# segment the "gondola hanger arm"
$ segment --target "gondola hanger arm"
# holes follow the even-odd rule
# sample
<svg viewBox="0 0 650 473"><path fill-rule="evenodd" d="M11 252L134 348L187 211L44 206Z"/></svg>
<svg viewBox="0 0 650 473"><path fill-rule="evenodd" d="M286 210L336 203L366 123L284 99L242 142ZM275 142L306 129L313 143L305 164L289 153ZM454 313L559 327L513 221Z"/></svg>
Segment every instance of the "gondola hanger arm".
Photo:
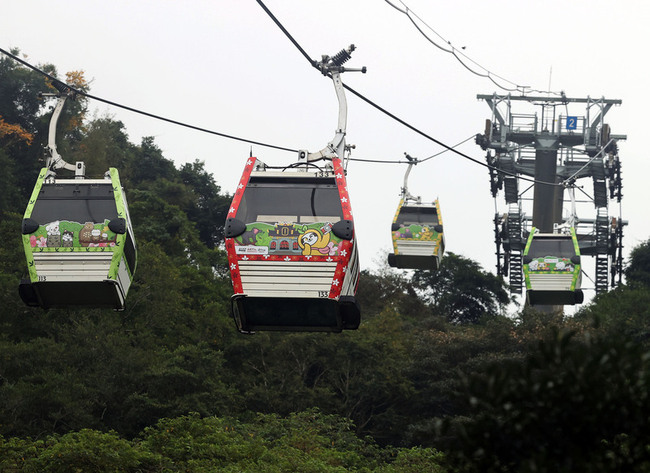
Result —
<svg viewBox="0 0 650 473"><path fill-rule="evenodd" d="M48 177L52 177L56 176L56 171L60 169L64 169L75 172L76 178L83 178L85 174L85 166L83 162L78 162L74 165L65 161L58 152L56 142L56 132L57 124L65 103L68 98L74 98L76 94L62 83L54 83L53 86L59 90L59 94L42 93L39 97L57 97L57 102L51 118L49 126L47 150L49 155L46 161L46 167L48 170Z"/></svg>
<svg viewBox="0 0 650 473"><path fill-rule="evenodd" d="M576 208L575 189L575 178L565 181L564 185L568 192L570 198L571 206L570 214L563 226L565 231L570 232L570 228L575 228L578 222L577 212Z"/></svg>
<svg viewBox="0 0 650 473"><path fill-rule="evenodd" d="M308 162L315 161L325 158L330 160L334 155L344 159L344 153L346 149L345 139L347 122L347 103L344 89L340 74L344 72L366 72L366 67L358 68L346 68L342 65L349 60L352 52L356 49L354 45L350 45L347 49L343 49L333 56L323 55L321 60L313 65L324 75L331 77L333 82L339 105L338 124L334 137L324 148L317 152L311 153L301 151L299 155L299 159L304 159Z"/></svg>
<svg viewBox="0 0 650 473"><path fill-rule="evenodd" d="M419 203L421 202L421 197L417 196L413 196L408 190L408 178L412 168L415 165L419 162L417 158L411 157L408 153L404 153L409 163L407 170L404 177L404 181L402 189L402 198L405 200L410 200L415 201Z"/></svg>

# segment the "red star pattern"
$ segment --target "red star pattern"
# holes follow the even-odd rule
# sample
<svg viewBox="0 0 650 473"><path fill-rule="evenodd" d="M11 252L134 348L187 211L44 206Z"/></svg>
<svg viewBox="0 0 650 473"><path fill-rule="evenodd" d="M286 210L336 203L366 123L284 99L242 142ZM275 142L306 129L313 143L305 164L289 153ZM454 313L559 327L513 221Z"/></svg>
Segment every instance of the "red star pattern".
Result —
<svg viewBox="0 0 650 473"><path fill-rule="evenodd" d="M235 244L232 238L227 238L225 244L227 251L233 287L235 294L239 294L243 293L243 288L238 263L241 258L240 256L236 254ZM242 177L239 183L231 204L231 209L233 214L236 215L245 188L249 180L252 171L257 160L256 158L248 158Z"/></svg>

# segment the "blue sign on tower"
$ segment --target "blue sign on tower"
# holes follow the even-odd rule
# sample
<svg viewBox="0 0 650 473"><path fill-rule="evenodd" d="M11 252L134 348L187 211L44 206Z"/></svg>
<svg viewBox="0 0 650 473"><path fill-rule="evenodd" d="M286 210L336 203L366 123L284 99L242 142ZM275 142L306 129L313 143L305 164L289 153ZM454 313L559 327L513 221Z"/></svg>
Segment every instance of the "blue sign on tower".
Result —
<svg viewBox="0 0 650 473"><path fill-rule="evenodd" d="M575 130L577 129L577 125L578 117L576 116L567 116L566 121L566 129L569 130Z"/></svg>

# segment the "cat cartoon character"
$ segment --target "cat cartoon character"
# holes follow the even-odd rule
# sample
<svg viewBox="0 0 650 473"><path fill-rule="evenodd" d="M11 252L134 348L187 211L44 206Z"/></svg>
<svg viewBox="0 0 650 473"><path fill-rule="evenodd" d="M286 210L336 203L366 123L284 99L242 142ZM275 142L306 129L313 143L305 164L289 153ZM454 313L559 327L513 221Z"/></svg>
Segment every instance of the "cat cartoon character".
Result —
<svg viewBox="0 0 650 473"><path fill-rule="evenodd" d="M73 247L74 235L73 231L69 231L65 230L63 234L62 239L62 246L65 247Z"/></svg>
<svg viewBox="0 0 650 473"><path fill-rule="evenodd" d="M61 242L60 223L59 221L55 221L50 223L46 226L47 236L47 247L61 247Z"/></svg>

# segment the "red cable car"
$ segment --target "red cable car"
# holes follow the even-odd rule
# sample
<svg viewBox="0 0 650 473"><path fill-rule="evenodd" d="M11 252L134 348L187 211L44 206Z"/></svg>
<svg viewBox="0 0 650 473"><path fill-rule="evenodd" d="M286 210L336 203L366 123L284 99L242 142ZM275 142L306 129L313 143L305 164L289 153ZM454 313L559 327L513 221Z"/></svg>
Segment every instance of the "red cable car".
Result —
<svg viewBox="0 0 650 473"><path fill-rule="evenodd" d="M358 253L354 238L354 226L344 172L340 158L332 157L332 171L300 172L269 172L264 164L255 158L249 159L231 205L226 223L226 246L233 285L232 310L238 329L243 332L268 330L285 331L324 331L339 332L344 329L357 329L360 321L360 311L355 297L359 275Z"/></svg>
<svg viewBox="0 0 650 473"><path fill-rule="evenodd" d="M352 214L342 159L347 149L345 143L347 108L340 72L354 70L341 67L349 58L354 45L332 57L324 56L318 67L324 75L331 75L339 103L338 127L333 140L318 153L299 152L299 162L280 171L273 171L256 158L249 158L234 196L225 227L226 246L234 293L231 300L233 316L240 332L249 333L256 331L308 331L335 332L359 328L360 310L355 297L360 271ZM326 161L326 166L318 167L316 161Z"/></svg>

